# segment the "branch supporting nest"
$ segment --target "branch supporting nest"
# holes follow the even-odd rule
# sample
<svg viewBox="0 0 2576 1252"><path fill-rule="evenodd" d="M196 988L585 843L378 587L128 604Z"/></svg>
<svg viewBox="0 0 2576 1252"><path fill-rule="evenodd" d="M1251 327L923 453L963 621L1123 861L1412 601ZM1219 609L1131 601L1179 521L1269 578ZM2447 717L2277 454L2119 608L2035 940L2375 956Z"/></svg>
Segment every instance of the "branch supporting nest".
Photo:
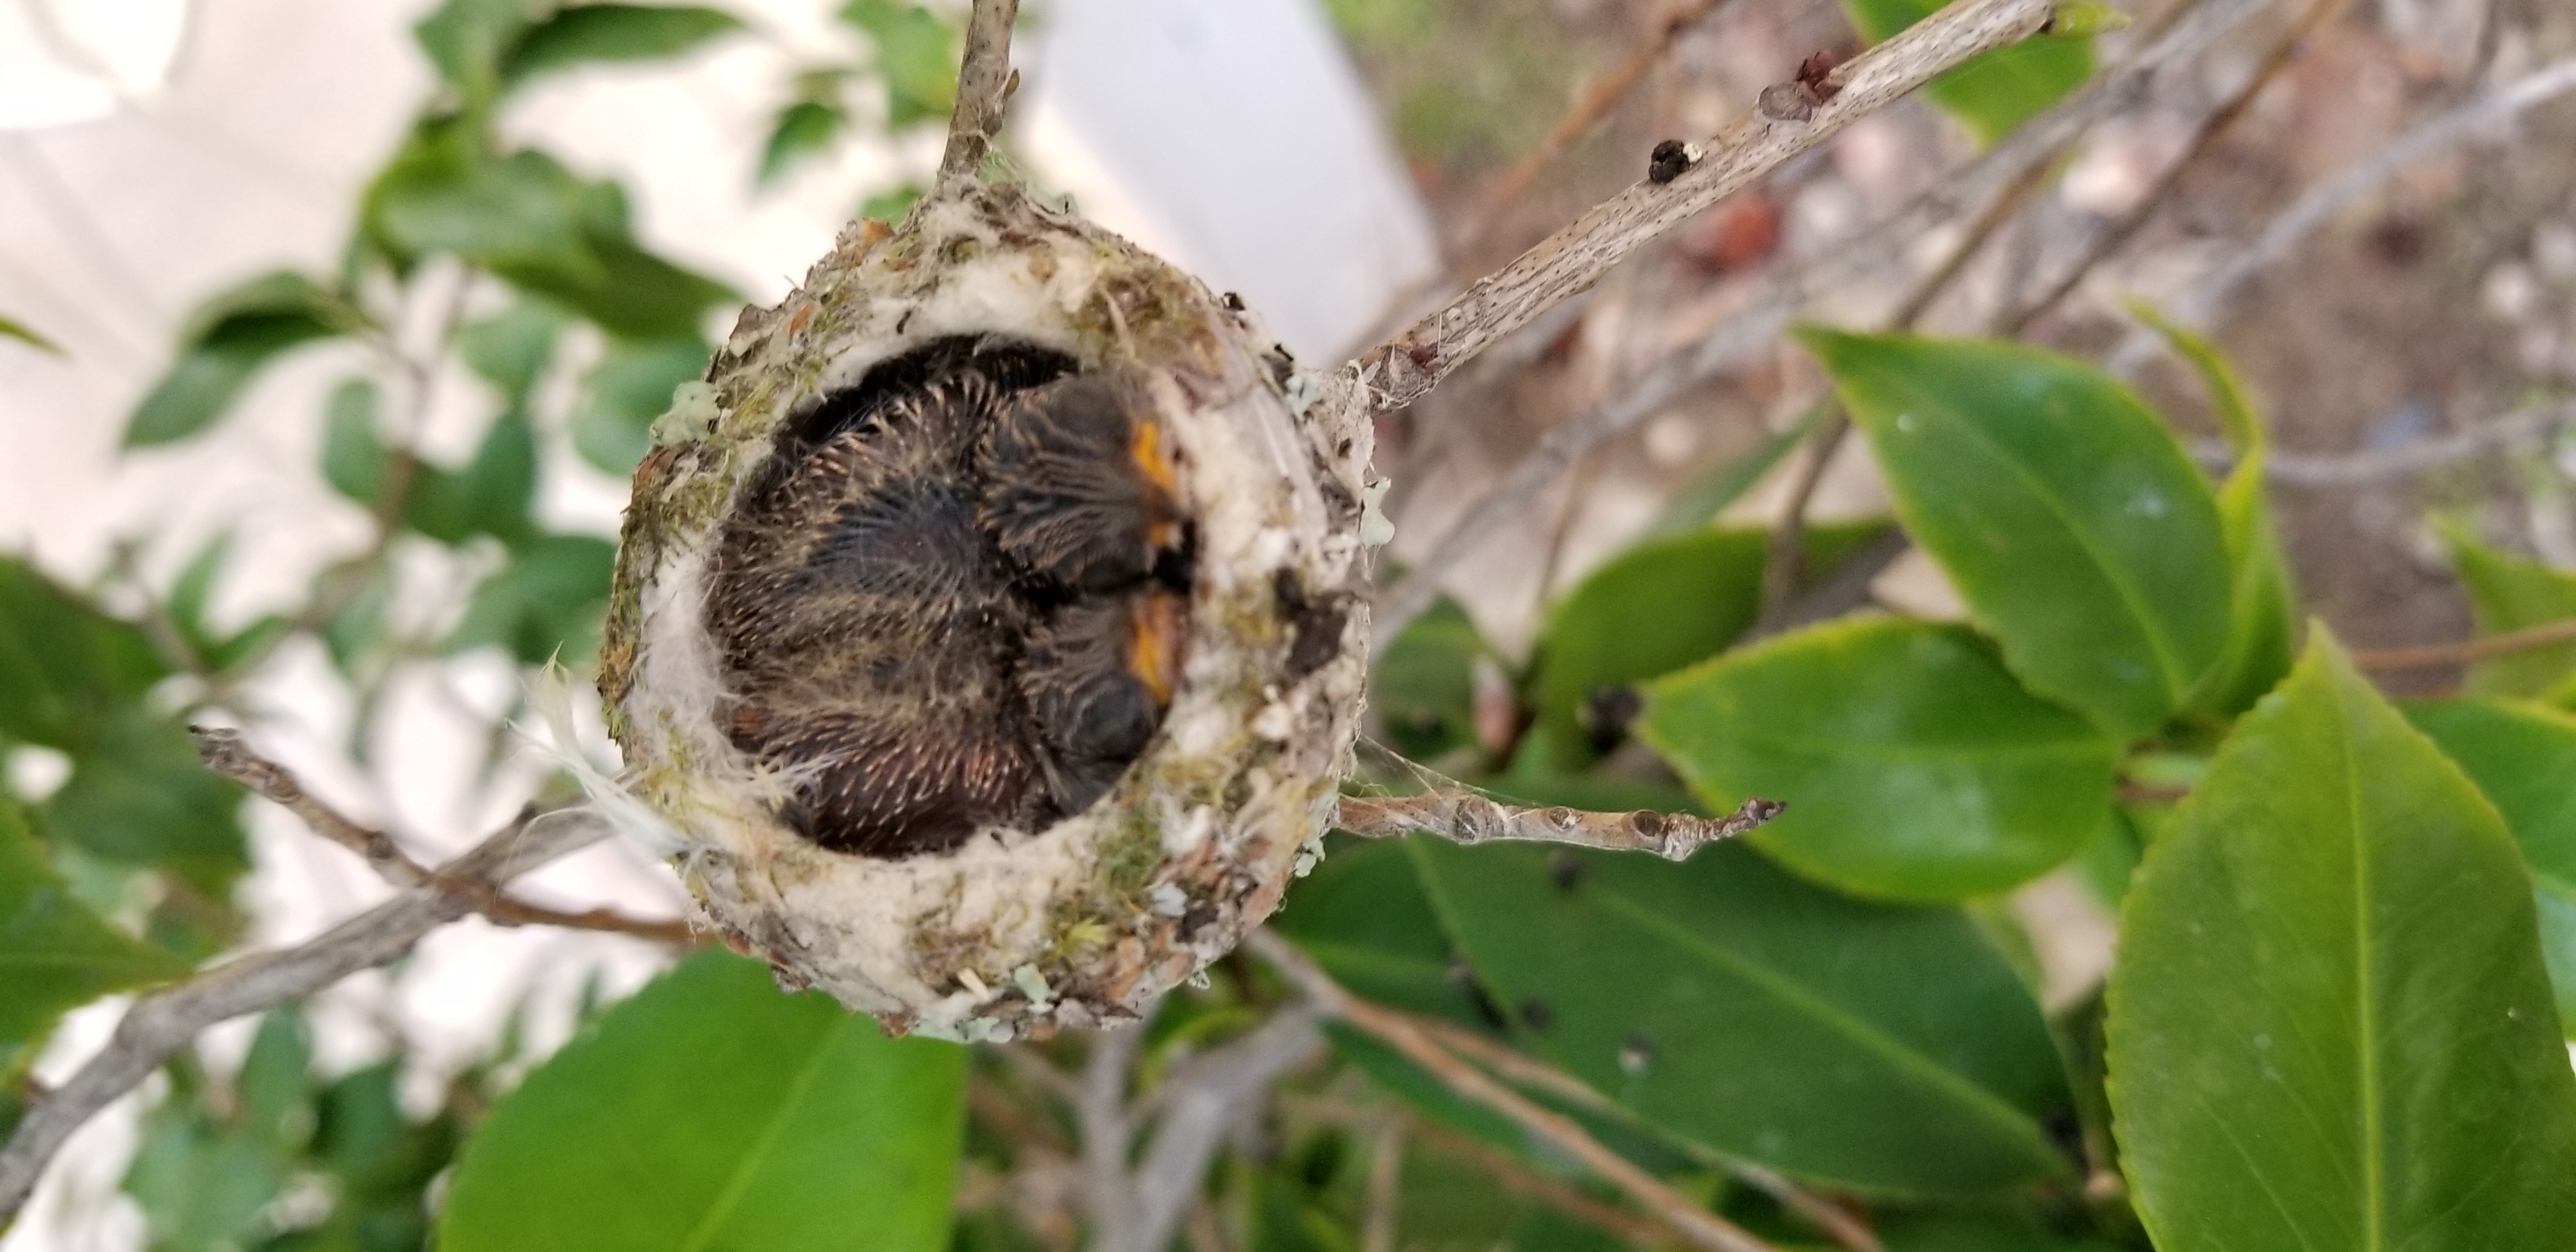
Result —
<svg viewBox="0 0 2576 1252"><path fill-rule="evenodd" d="M1976 55L2020 42L2046 27L2053 14L2052 0L1965 0L1942 10L1827 75L1828 91L1810 90L1798 109L1758 108L1688 153L1686 168L1662 182L1651 177L1601 204L1355 362L1371 410L1383 411L1409 404L1486 347L1588 287L1631 252L1682 222L1769 174L1773 169ZM1800 87L1794 81L1766 91L1764 98Z"/></svg>
<svg viewBox="0 0 2576 1252"><path fill-rule="evenodd" d="M1016 84L1016 75L1009 63L1010 38L1019 0L975 0L966 34L954 109L938 175L941 186L975 177L1000 125L1004 104Z"/></svg>
<svg viewBox="0 0 2576 1252"><path fill-rule="evenodd" d="M1675 862L1685 860L1704 845L1742 835L1778 815L1786 806L1775 800L1749 799L1727 817L1712 819L1642 810L1618 814L1590 812L1561 807L1521 807L1462 789L1441 789L1410 796L1392 797L1344 796L1339 802L1336 826L1365 838L1390 838L1429 833L1465 846L1498 841L1540 842L1614 851L1646 851Z"/></svg>

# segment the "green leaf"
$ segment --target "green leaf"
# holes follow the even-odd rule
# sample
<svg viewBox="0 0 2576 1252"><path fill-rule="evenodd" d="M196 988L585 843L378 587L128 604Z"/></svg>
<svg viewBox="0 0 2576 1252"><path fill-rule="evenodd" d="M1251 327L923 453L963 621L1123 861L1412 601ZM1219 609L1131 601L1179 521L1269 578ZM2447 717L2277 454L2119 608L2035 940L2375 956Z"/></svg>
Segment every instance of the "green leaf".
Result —
<svg viewBox="0 0 2576 1252"><path fill-rule="evenodd" d="M236 1080L237 1116L244 1131L290 1155L303 1148L313 1132L315 1113L312 1086L313 1041L301 1010L290 1004L263 1015Z"/></svg>
<svg viewBox="0 0 2576 1252"><path fill-rule="evenodd" d="M592 251L583 214L584 184L569 171L542 153L521 152L498 158L485 156L468 134L453 127L428 130L403 149L368 191L364 211L370 234L394 256L404 260L444 252L496 270L550 273L596 280L603 264Z"/></svg>
<svg viewBox="0 0 2576 1252"><path fill-rule="evenodd" d="M842 110L830 104L813 101L800 101L786 106L775 118L755 179L755 187L768 187L795 165L828 149L848 120Z"/></svg>
<svg viewBox="0 0 2576 1252"><path fill-rule="evenodd" d="M891 1040L820 993L783 996L764 965L713 950L692 957L610 1012L535 1072L497 1108L464 1151L437 1234L443 1252L501 1252L607 1246L630 1250L739 1248L775 1252L862 1247L878 1252L944 1248L961 1131L966 1051L927 1040Z"/></svg>
<svg viewBox="0 0 2576 1252"><path fill-rule="evenodd" d="M89 750L105 721L123 707L135 704L169 672L147 639L135 626L111 617L22 562L0 556L0 739L33 743L76 754Z"/></svg>
<svg viewBox="0 0 2576 1252"><path fill-rule="evenodd" d="M175 979L189 972L186 963L115 930L80 903L50 866L17 807L0 799L0 969L9 993L0 996L0 1052L39 1041L61 1014L106 994Z"/></svg>
<svg viewBox="0 0 2576 1252"><path fill-rule="evenodd" d="M1472 1026L1488 1024L1495 1010L1468 978L1401 843L1338 837L1327 844L1328 855L1295 889L1271 925L1321 964L1340 984L1366 999Z"/></svg>
<svg viewBox="0 0 2576 1252"><path fill-rule="evenodd" d="M0 314L0 338L13 339L26 344L40 351L59 356L64 355L63 350L50 339L37 332L22 322Z"/></svg>
<svg viewBox="0 0 2576 1252"><path fill-rule="evenodd" d="M2068 1170L2042 1125L2068 1105L2061 1067L2037 1008L1994 951L1958 911L1871 905L1833 895L1778 872L1749 848L1719 844L1678 866L1632 855L1540 851L1515 845L1465 849L1418 839L1407 846L1449 932L1527 1031L1527 1044L1656 1127L1719 1152L1858 1187L1937 1193L1983 1192L2062 1175Z"/></svg>
<svg viewBox="0 0 2576 1252"><path fill-rule="evenodd" d="M1475 667L1478 660L1493 654L1462 607L1444 594L1402 632L1376 661L1368 698L1373 709L1382 719L1392 746L1409 757L1424 760L1477 743L1474 722Z"/></svg>
<svg viewBox="0 0 2576 1252"><path fill-rule="evenodd" d="M373 381L355 377L342 383L327 400L321 469L325 480L344 497L373 507L378 501L391 474L391 455L378 430L379 395Z"/></svg>
<svg viewBox="0 0 2576 1252"><path fill-rule="evenodd" d="M509 563L478 586L465 616L445 647L452 653L495 644L507 648L521 663L540 664L554 657L577 669L586 667L596 654L601 620L613 573L616 545L607 539L575 535L546 535L529 540L513 550Z"/></svg>
<svg viewBox="0 0 2576 1252"><path fill-rule="evenodd" d="M534 431L524 411L513 407L496 418L471 461L459 471L447 472L425 465L416 468L413 487L405 503L404 518L416 530L443 543L458 544L479 531L510 542L529 535L536 488L536 452Z"/></svg>
<svg viewBox="0 0 2576 1252"><path fill-rule="evenodd" d="M490 317L462 326L455 341L458 353L474 371L501 389L513 404L523 403L552 357L566 319L562 312L543 301L523 299Z"/></svg>
<svg viewBox="0 0 2576 1252"><path fill-rule="evenodd" d="M2353 1248L2443 1252L2556 1246L2576 1221L2576 1091L2537 946L2529 879L2492 805L2379 695L2320 627L2310 626L2308 652L2279 690L2238 723L2174 825L2151 845L2129 893L2109 996L2110 1091L2123 1159L2145 1222L2161 1248Z"/></svg>
<svg viewBox="0 0 2576 1252"><path fill-rule="evenodd" d="M700 334L707 309L720 304L739 303L740 297L726 286L678 266L623 239L592 238L591 247L597 272L537 266L496 265L494 270L522 289L555 298L614 336L637 340L690 338Z"/></svg>
<svg viewBox="0 0 2576 1252"><path fill-rule="evenodd" d="M2130 736L2152 730L2178 709L2222 656L2229 636L2231 593L2224 532L2209 488L2171 435L2132 394L2108 377L2065 358L2005 343L1855 336L1810 328L1800 336L1831 373L1857 424L1867 434L1908 532L1945 570L1980 625L2002 642L2006 662L2032 691L2083 712L2115 735Z"/></svg>
<svg viewBox="0 0 2576 1252"><path fill-rule="evenodd" d="M2468 592L2473 616L2480 635L2502 634L2576 617L2576 575L2502 552L2484 543L2468 526L2446 521L2436 526L2451 551L2457 575ZM2472 694L2541 697L2560 704L2576 703L2576 641L2524 650L2480 661L2469 668L2466 686Z"/></svg>
<svg viewBox="0 0 2576 1252"><path fill-rule="evenodd" d="M2576 787L2576 717L2538 704L2489 699L2418 701L2404 706L2407 717L2451 758L2496 807L2520 849L2534 884L2543 955L2550 974L2563 1030L2576 1038Z"/></svg>
<svg viewBox="0 0 2576 1252"><path fill-rule="evenodd" d="M1616 742L1615 727L1598 725L1591 708L1602 697L1718 654L1739 639L1758 614L1768 535L1763 529L1707 530L1639 544L1589 576L1551 610L1534 649L1532 693L1539 712L1533 731L1534 760L1563 773L1586 767ZM1809 581L1824 575L1887 527L1882 520L1814 526L1802 544Z"/></svg>
<svg viewBox="0 0 2576 1252"><path fill-rule="evenodd" d="M247 841L240 823L240 788L202 767L192 740L182 728L138 706L120 709L100 721L83 750L75 753L72 775L40 810L51 836L111 863L160 867L219 897L249 865Z"/></svg>
<svg viewBox="0 0 2576 1252"><path fill-rule="evenodd" d="M676 57L720 36L742 29L742 22L723 11L693 6L652 6L600 3L568 6L523 33L499 63L502 91L514 90L537 77L587 63L651 60Z"/></svg>
<svg viewBox="0 0 2576 1252"><path fill-rule="evenodd" d="M2066 38L2034 38L1981 55L1935 80L1925 91L1938 104L1969 127L1983 143L1992 144L2021 123L2057 101L2089 77L2094 63L2089 40ZM1883 41L1943 7L1947 0L1844 0L1844 9L1856 29L1871 43Z"/></svg>
<svg viewBox="0 0 2576 1252"><path fill-rule="evenodd" d="M573 446L588 462L620 478L630 476L650 444L650 429L655 419L670 409L676 387L704 376L714 349L696 338L613 343L588 379L587 393L571 418Z"/></svg>
<svg viewBox="0 0 2576 1252"><path fill-rule="evenodd" d="M478 110L497 93L502 61L536 15L541 0L448 0L414 26L415 37L442 78L461 92L470 110Z"/></svg>
<svg viewBox="0 0 2576 1252"><path fill-rule="evenodd" d="M2265 427L2229 361L2209 340L2140 306L2131 310L2162 335L2194 367L2239 461L2217 492L2217 504L2231 568L2231 623L2226 650L2191 698L2190 705L2224 718L2242 713L2288 673L2297 650L2298 600L2290 568L2269 508L2263 477L2269 450Z"/></svg>
<svg viewBox="0 0 2576 1252"><path fill-rule="evenodd" d="M1650 688L1640 731L1717 812L1753 795L1784 800L1787 810L1750 838L1807 877L1869 896L1922 900L1952 899L2009 888L2061 863L2099 830L2110 802L2118 747L2083 719L2022 689L1986 641L1960 626L1881 618L1812 628L1668 677Z"/></svg>
<svg viewBox="0 0 2576 1252"><path fill-rule="evenodd" d="M921 5L885 0L852 0L841 9L842 20L869 36L876 48L876 66L888 89L889 126L900 127L944 118L954 106L955 78L960 58L954 30L941 17Z"/></svg>
<svg viewBox="0 0 2576 1252"><path fill-rule="evenodd" d="M195 315L183 339L179 358L130 415L123 441L128 448L174 442L200 432L222 415L255 373L274 358L295 347L354 329L358 321L342 302L302 275L282 272L268 275L215 297Z"/></svg>

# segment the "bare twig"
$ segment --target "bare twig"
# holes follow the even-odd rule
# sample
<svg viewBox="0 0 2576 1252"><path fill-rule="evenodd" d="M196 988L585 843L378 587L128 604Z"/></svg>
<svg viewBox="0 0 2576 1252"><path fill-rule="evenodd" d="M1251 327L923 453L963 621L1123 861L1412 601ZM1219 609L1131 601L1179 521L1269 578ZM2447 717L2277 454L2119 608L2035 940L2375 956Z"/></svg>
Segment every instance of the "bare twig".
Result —
<svg viewBox="0 0 2576 1252"><path fill-rule="evenodd" d="M1682 35L1729 4L1732 0L1694 0L1659 20L1654 36L1621 63L1588 84L1546 137L1497 179L1459 235L1461 247L1480 238L1507 206L1520 197L1550 163L1597 125L1668 54Z"/></svg>
<svg viewBox="0 0 2576 1252"><path fill-rule="evenodd" d="M2350 654L2355 665L2366 670L2402 670L2466 664L2499 656L2576 642L2576 619L2568 619L2481 638L2450 643L2383 649L2357 650Z"/></svg>
<svg viewBox="0 0 2576 1252"><path fill-rule="evenodd" d="M974 0L965 40L954 109L937 179L942 186L975 178L1001 121L1004 103L1013 85L1014 74L1009 62L1010 38L1019 0Z"/></svg>
<svg viewBox="0 0 2576 1252"><path fill-rule="evenodd" d="M2185 327L2207 328L2249 278L2286 257L2292 249L2350 205L2377 190L2401 170L2492 132L2531 108L2576 88L2576 57L2568 57L2481 92L2467 102L2412 129L2326 183L2311 189L2270 221L2261 232L2168 305L2165 315ZM2132 331L2110 358L2113 373L2134 375L2164 342L2161 336L2140 328Z"/></svg>
<svg viewBox="0 0 2576 1252"><path fill-rule="evenodd" d="M1141 1210L1126 1167L1134 1126L1126 1105L1127 1075L1144 1043L1145 1030L1139 1026L1094 1033L1075 1105L1087 1205L1091 1217L1094 1252L1126 1252L1137 1247Z"/></svg>
<svg viewBox="0 0 2576 1252"><path fill-rule="evenodd" d="M291 771L249 747L236 729L191 725L201 760L209 769L248 788L295 814L316 834L360 856L382 879L402 889L431 883L436 874L404 852L388 833L355 821L314 797ZM699 932L683 919L639 919L605 907L573 912L510 898L491 885L461 884L460 889L475 895L473 911L502 926L541 925L627 935L673 945L688 945L700 941Z"/></svg>
<svg viewBox="0 0 2576 1252"><path fill-rule="evenodd" d="M1406 1149L1407 1121L1390 1117L1373 1138L1365 1209L1361 1233L1361 1252L1396 1252L1402 1196L1402 1165Z"/></svg>
<svg viewBox="0 0 2576 1252"><path fill-rule="evenodd" d="M1656 1247L1669 1241L1666 1227L1599 1200L1577 1188L1534 1171L1499 1148L1432 1123L1409 1120L1405 1123L1437 1151L1465 1159L1508 1191L1539 1202L1620 1238L1635 1247Z"/></svg>
<svg viewBox="0 0 2576 1252"><path fill-rule="evenodd" d="M1962 0L1831 72L1836 94L1780 117L1757 109L1705 143L1706 150L1668 182L1642 181L1590 211L1428 316L1354 361L1371 409L1382 411L1411 403L1488 345L1597 281L1605 271L1644 243L1769 173L1772 169L1975 55L2022 41L2050 20L2052 0Z"/></svg>
<svg viewBox="0 0 2576 1252"><path fill-rule="evenodd" d="M1731 815L1713 820L1685 814L1664 814L1645 809L1623 814L1596 813L1560 807L1535 808L1510 805L1464 789L1445 788L1409 796L1342 796L1335 825L1364 838L1393 838L1422 832L1467 845L1496 841L1542 842L1617 851L1647 851L1673 861L1683 861L1705 844L1738 836L1763 824L1786 808L1780 801L1749 799Z"/></svg>
<svg viewBox="0 0 2576 1252"><path fill-rule="evenodd" d="M1661 411L1696 387L1769 345L1803 304L1822 292L1873 276L1893 264L1924 231L1986 199L2033 167L2050 161L2094 123L2130 105L2164 67L2198 54L2268 0L2186 0L2190 7L2135 55L2083 92L2054 107L1896 213L1767 284L1766 289L1694 343L1678 347L1647 368L1621 395L1550 430L1535 449L1467 510L1372 607L1372 630L1380 651L1433 602L1441 583L1471 551L1587 450Z"/></svg>
<svg viewBox="0 0 2576 1252"><path fill-rule="evenodd" d="M1295 983L1322 1013L1344 1021L1382 1041L1432 1073L1463 1098L1492 1109L1559 1148L1646 1208L1692 1246L1708 1252L1777 1252L1769 1244L1696 1203L1600 1143L1575 1121L1541 1106L1449 1052L1401 1014L1350 995L1293 945L1264 929L1246 937L1245 945Z"/></svg>
<svg viewBox="0 0 2576 1252"><path fill-rule="evenodd" d="M1313 1009L1300 1005L1282 1009L1259 1028L1200 1059L1187 1074L1172 1077L1158 1102L1163 1112L1134 1174L1134 1242L1114 1252L1153 1252L1169 1242L1202 1182L1221 1140L1258 1102L1275 1079L1313 1052L1320 1038Z"/></svg>
<svg viewBox="0 0 2576 1252"><path fill-rule="evenodd" d="M2217 138L2239 119L2261 93L2293 61L2305 40L2344 10L2349 0L2316 0L2298 22L2276 39L2260 64L2230 96L2201 120L2179 157L2169 163L2145 193L2119 219L2093 236L2082 253L2048 289L2000 318L1994 327L1997 333L2011 338L2063 301L2099 265L2121 249L2147 224Z"/></svg>
<svg viewBox="0 0 2576 1252"><path fill-rule="evenodd" d="M1407 1014L1410 1021L1444 1047L1514 1083L1619 1116L1629 1113L1574 1076L1495 1040L1433 1018ZM1707 1158L1727 1173L1762 1191L1854 1252L1884 1252L1884 1247L1870 1227L1849 1213L1808 1192L1777 1173L1746 1162L1709 1154Z"/></svg>
<svg viewBox="0 0 2576 1252"><path fill-rule="evenodd" d="M2559 430L2576 425L2576 400L2558 400L2530 406L2463 431L2435 438L2343 455L2304 455L2273 450L2266 454L2265 479L2277 485L2299 488L2341 488L2363 486L2430 472L2506 449L2536 445ZM2195 456L2204 465L2222 471L2233 464L2233 451L2214 441L2193 446Z"/></svg>
<svg viewBox="0 0 2576 1252"><path fill-rule="evenodd" d="M496 886L605 837L606 827L584 817L530 813L514 821L416 887L298 947L243 956L137 1001L120 1021L107 1046L58 1089L29 1107L0 1153L0 1224L23 1206L45 1166L75 1130L136 1085L209 1026L310 995L352 973L397 959L429 931L474 911Z"/></svg>

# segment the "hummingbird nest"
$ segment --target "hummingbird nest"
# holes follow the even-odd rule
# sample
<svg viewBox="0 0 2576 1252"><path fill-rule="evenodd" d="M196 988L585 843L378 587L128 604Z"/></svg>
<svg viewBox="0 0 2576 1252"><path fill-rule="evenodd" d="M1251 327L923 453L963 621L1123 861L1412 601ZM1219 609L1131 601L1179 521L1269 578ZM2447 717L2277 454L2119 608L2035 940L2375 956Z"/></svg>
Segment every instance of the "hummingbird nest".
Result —
<svg viewBox="0 0 2576 1252"><path fill-rule="evenodd" d="M1221 955L1270 914L1329 824L1355 738L1366 664L1365 531L1372 529L1369 420L1350 394L1299 370L1241 305L1090 223L1038 206L1016 188L956 183L920 203L897 228L858 222L778 307L745 311L703 383L682 387L634 478L599 676L630 793L678 838L681 876L730 943L768 958L785 986L818 986L897 1031L984 1040L1117 1023Z"/></svg>

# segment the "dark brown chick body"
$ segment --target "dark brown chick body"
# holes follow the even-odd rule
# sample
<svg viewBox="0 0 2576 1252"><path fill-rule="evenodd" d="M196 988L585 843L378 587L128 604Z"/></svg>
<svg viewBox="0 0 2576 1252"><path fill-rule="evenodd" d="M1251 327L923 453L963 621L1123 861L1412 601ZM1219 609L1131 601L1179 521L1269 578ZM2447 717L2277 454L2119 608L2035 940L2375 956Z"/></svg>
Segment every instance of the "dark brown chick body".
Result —
<svg viewBox="0 0 2576 1252"><path fill-rule="evenodd" d="M788 442L719 544L708 621L730 669L729 731L738 745L791 776L793 798L781 815L824 847L894 858L948 849L987 825L1040 823L1086 807L1113 785L1157 729L1176 682L1187 572L1177 559L1182 531L1157 430L1131 393L1078 377L1045 384L1021 363L986 370L970 355L878 402L826 417L809 445Z"/></svg>

